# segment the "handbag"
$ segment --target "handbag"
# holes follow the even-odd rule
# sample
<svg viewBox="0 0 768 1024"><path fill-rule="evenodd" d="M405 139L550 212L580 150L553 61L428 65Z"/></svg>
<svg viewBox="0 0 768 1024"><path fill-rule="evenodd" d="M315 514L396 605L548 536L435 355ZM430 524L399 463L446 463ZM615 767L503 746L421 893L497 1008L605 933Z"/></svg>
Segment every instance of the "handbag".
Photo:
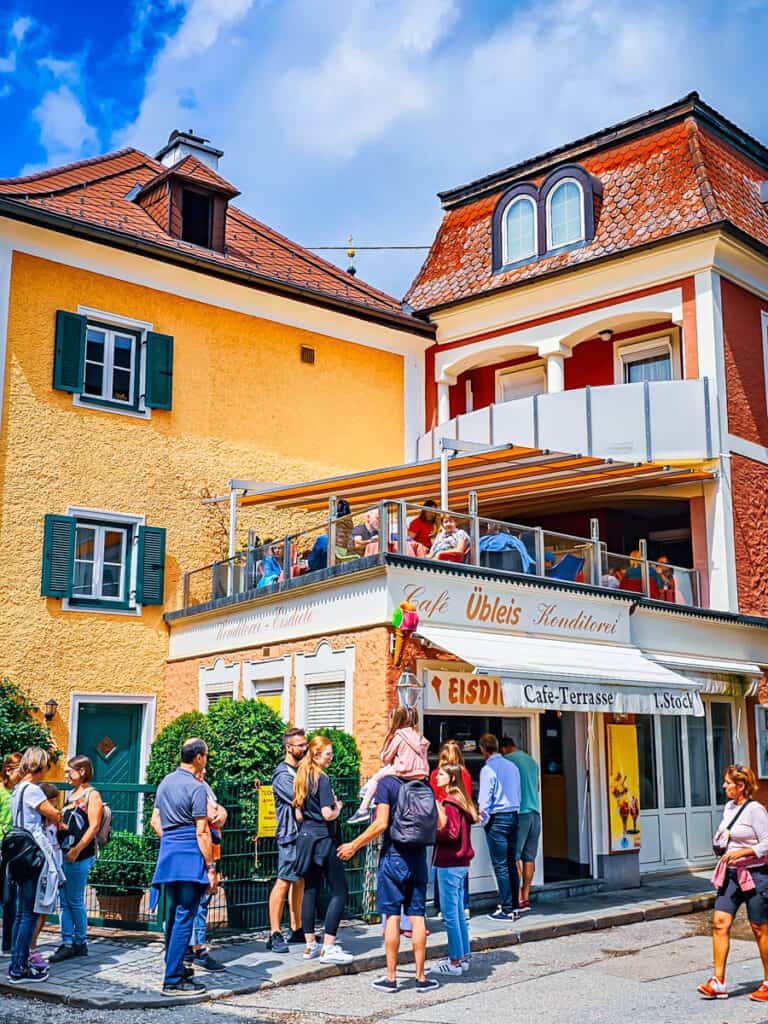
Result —
<svg viewBox="0 0 768 1024"><path fill-rule="evenodd" d="M746 799L728 825L724 828L720 828L715 835L713 841L713 851L717 857L721 857L725 855L730 839L730 834L733 827L744 810L752 801Z"/></svg>

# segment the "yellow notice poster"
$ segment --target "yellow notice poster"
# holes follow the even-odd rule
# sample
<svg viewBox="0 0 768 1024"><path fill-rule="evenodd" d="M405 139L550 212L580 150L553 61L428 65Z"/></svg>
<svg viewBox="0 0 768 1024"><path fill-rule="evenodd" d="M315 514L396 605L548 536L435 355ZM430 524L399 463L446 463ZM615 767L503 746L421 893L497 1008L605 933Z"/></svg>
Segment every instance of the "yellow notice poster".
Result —
<svg viewBox="0 0 768 1024"><path fill-rule="evenodd" d="M257 697L259 700L265 704L278 715L281 715L282 711L282 695L278 693L276 694L263 694Z"/></svg>
<svg viewBox="0 0 768 1024"><path fill-rule="evenodd" d="M641 839L639 817L639 766L636 728L634 724L618 724L610 723L606 725L607 737L607 767L610 834L610 852L624 851L641 848Z"/></svg>
<svg viewBox="0 0 768 1024"><path fill-rule="evenodd" d="M275 837L276 833L276 826L277 826L273 786L262 785L259 789L258 808L258 832L259 838Z"/></svg>

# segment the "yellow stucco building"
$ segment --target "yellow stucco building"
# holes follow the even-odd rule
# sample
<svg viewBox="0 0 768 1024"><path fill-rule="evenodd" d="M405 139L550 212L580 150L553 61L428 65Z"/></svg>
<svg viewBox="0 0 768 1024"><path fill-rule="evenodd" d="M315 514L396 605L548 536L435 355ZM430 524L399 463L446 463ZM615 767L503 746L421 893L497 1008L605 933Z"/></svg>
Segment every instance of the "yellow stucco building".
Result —
<svg viewBox="0 0 768 1024"><path fill-rule="evenodd" d="M431 328L402 311L399 303L285 239L230 204L237 192L216 170L220 153L193 136L175 133L156 159L132 149L21 179L0 182L0 544L6 569L0 616L2 671L41 705L52 699L59 703L51 728L62 749L100 755L115 781L140 781L151 737L180 708L165 688L168 633L162 613L180 605L181 567L201 566L225 555L225 508L202 501L225 490L232 477L287 482L402 461L406 439L423 417L422 351L431 343ZM240 521L266 535L298 524L254 518Z"/></svg>

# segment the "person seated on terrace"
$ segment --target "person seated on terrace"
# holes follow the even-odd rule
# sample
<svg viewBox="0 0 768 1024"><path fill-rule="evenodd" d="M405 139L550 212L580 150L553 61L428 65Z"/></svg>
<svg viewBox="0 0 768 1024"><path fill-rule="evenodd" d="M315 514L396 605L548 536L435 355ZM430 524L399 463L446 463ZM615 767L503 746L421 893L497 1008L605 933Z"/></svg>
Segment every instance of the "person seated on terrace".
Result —
<svg viewBox="0 0 768 1024"><path fill-rule="evenodd" d="M429 557L440 558L441 554L453 552L461 556L462 560L465 560L470 548L470 538L466 531L459 528L453 515L445 514L442 519L442 525L429 550Z"/></svg>
<svg viewBox="0 0 768 1024"><path fill-rule="evenodd" d="M257 588L269 586L279 582L283 572L283 558L284 546L283 542L276 542L266 541L262 549L263 553L262 558L257 565Z"/></svg>
<svg viewBox="0 0 768 1024"><path fill-rule="evenodd" d="M352 545L350 538L354 525L349 504L346 499L340 498L337 503L337 516L335 528L335 540L337 549L342 549L346 554Z"/></svg>
<svg viewBox="0 0 768 1024"><path fill-rule="evenodd" d="M439 528L438 515L436 511L430 511L437 508L435 500L428 499L419 514L411 520L408 526L408 538L416 543L421 544L424 548L429 549Z"/></svg>
<svg viewBox="0 0 768 1024"><path fill-rule="evenodd" d="M362 553L369 542L378 537L379 533L379 512L378 508L374 507L365 512L365 522L351 529L350 538L351 543L350 546L352 551Z"/></svg>
<svg viewBox="0 0 768 1024"><path fill-rule="evenodd" d="M642 571L643 559L640 549L631 551L629 565L625 572L620 585L621 589L642 592ZM666 587L666 583L655 567L648 564L649 591L650 597L661 597Z"/></svg>
<svg viewBox="0 0 768 1024"><path fill-rule="evenodd" d="M521 538L507 530L507 524L497 521L488 521L486 525L487 529L479 541L479 551L516 551L520 557L522 572L531 573L535 567L535 561L531 556Z"/></svg>
<svg viewBox="0 0 768 1024"><path fill-rule="evenodd" d="M349 538L353 525L349 504L345 499L340 499L337 504L337 512L335 524L335 542L337 556L346 557ZM308 571L312 572L327 568L328 563L328 533L323 533L316 539L307 559Z"/></svg>

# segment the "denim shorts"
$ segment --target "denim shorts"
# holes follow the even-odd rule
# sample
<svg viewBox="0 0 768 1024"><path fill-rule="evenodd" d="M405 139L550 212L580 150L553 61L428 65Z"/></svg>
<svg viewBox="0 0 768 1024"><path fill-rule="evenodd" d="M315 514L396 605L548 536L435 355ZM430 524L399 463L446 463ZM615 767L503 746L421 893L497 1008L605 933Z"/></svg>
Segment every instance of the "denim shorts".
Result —
<svg viewBox="0 0 768 1024"><path fill-rule="evenodd" d="M416 850L404 852L391 847L380 859L378 867L376 909L379 914L391 916L400 916L403 912L409 916L425 917L428 870L425 849L420 848Z"/></svg>
<svg viewBox="0 0 768 1024"><path fill-rule="evenodd" d="M518 816L518 829L515 847L515 860L525 863L535 863L541 832L541 815L537 812L520 812Z"/></svg>
<svg viewBox="0 0 768 1024"><path fill-rule="evenodd" d="M297 873L296 866L296 843L277 844L278 855L277 879L288 882L295 882L299 880L301 876Z"/></svg>
<svg viewBox="0 0 768 1024"><path fill-rule="evenodd" d="M736 869L728 869L725 884L718 890L714 907L716 911L722 911L734 917L740 905L745 904L748 918L750 923L758 925L768 924L768 868L755 868L750 871L756 888L745 892L738 885Z"/></svg>

